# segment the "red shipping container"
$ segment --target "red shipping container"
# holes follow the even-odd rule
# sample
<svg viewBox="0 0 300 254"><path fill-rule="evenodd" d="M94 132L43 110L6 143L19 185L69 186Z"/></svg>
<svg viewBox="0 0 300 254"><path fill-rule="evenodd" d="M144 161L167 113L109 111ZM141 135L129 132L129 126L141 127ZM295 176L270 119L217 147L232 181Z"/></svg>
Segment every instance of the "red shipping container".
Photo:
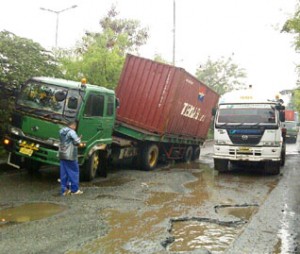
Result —
<svg viewBox="0 0 300 254"><path fill-rule="evenodd" d="M212 115L212 110L216 105L219 98L218 94L183 69L169 65L160 63L147 59L131 55L127 55L126 59L116 92L116 94L120 101L120 106L117 113L117 120L138 128L161 135L170 134L200 138L206 138L210 126Z"/></svg>
<svg viewBox="0 0 300 254"><path fill-rule="evenodd" d="M285 121L295 121L295 111L293 110L286 109L285 112Z"/></svg>

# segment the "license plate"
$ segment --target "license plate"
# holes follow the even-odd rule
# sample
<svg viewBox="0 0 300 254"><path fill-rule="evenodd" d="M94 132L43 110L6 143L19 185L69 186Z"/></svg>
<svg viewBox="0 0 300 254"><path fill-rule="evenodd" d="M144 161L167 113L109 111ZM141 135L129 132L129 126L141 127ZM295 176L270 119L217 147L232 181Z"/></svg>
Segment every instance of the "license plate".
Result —
<svg viewBox="0 0 300 254"><path fill-rule="evenodd" d="M250 148L248 147L239 147L239 151L242 152L250 152Z"/></svg>
<svg viewBox="0 0 300 254"><path fill-rule="evenodd" d="M19 152L26 155L31 156L32 156L33 152L33 150L28 148L22 147L21 147Z"/></svg>

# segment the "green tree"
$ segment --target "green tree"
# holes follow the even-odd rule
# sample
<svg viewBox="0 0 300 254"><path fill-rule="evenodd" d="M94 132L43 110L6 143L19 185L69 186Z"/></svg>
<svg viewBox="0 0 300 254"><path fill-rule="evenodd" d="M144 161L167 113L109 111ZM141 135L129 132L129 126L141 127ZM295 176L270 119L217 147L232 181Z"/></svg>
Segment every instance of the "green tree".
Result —
<svg viewBox="0 0 300 254"><path fill-rule="evenodd" d="M243 81L247 76L244 69L238 67L238 65L234 64L232 58L224 59L226 58L222 57L214 62L210 57L204 65L199 67L196 71L196 77L221 95L227 92L238 89L242 89L246 87L246 85Z"/></svg>
<svg viewBox="0 0 300 254"><path fill-rule="evenodd" d="M61 74L57 63L51 52L47 51L37 43L29 39L20 37L8 31L1 31L0 34L0 113L1 117L0 122L0 138L3 133L12 109L12 103L14 99L14 91L24 82L29 78L33 76L60 76Z"/></svg>
<svg viewBox="0 0 300 254"><path fill-rule="evenodd" d="M300 91L299 89L295 89L293 92L292 102L293 104L294 109L298 112L300 112Z"/></svg>
<svg viewBox="0 0 300 254"><path fill-rule="evenodd" d="M139 47L146 43L148 36L148 29L144 28L140 28L140 24L137 20L122 19L118 18L119 13L116 11L116 7L112 6L105 17L100 20L101 32L97 33L93 33L87 32L83 37L74 50L62 51L57 52L58 55L63 67L63 71L68 79L73 79L77 80L83 77L87 78L88 82L97 85L99 85L113 89L115 88L118 82L124 61L126 53L137 53Z"/></svg>
<svg viewBox="0 0 300 254"><path fill-rule="evenodd" d="M282 28L281 32L285 32L290 33L295 35L294 41L295 49L298 51L300 48L300 5L298 5L294 14L293 17L292 17L285 22Z"/></svg>
<svg viewBox="0 0 300 254"><path fill-rule="evenodd" d="M0 34L0 81L7 84L8 86L13 83L17 85L22 83L30 77L35 76L62 76L60 71L57 63L52 53L46 50L39 44L29 39L20 37L10 32L6 31L2 31Z"/></svg>
<svg viewBox="0 0 300 254"><path fill-rule="evenodd" d="M156 53L154 56L154 61L166 64L171 64L171 63L164 59L161 55L161 54Z"/></svg>

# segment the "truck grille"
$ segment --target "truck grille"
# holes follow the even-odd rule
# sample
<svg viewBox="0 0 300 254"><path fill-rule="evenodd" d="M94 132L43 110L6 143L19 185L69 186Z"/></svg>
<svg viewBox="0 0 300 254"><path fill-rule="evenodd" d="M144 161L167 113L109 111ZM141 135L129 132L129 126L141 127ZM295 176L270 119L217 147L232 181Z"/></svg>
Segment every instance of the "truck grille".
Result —
<svg viewBox="0 0 300 254"><path fill-rule="evenodd" d="M260 142L262 135L231 135L229 134L230 139L233 144L240 145L256 145Z"/></svg>

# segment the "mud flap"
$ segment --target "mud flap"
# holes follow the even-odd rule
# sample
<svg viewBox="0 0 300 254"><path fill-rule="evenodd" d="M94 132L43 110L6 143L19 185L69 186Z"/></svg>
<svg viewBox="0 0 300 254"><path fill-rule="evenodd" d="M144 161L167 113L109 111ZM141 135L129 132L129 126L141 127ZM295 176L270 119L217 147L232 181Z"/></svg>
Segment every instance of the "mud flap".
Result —
<svg viewBox="0 0 300 254"><path fill-rule="evenodd" d="M20 169L21 166L20 166L22 163L21 157L16 155L16 154L9 152L7 163L9 165L18 169Z"/></svg>

